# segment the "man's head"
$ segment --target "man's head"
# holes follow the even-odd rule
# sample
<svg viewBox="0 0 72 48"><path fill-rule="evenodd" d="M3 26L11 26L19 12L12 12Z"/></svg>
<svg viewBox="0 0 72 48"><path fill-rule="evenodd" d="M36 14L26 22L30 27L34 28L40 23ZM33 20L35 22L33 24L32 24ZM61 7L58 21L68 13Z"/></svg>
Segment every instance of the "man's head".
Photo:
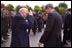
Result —
<svg viewBox="0 0 72 48"><path fill-rule="evenodd" d="M1 4L1 10L2 12L5 6L3 5L5 4Z"/></svg>
<svg viewBox="0 0 72 48"><path fill-rule="evenodd" d="M68 11L71 15L71 8L69 8Z"/></svg>
<svg viewBox="0 0 72 48"><path fill-rule="evenodd" d="M1 4L1 8L5 7L5 5L3 4Z"/></svg>
<svg viewBox="0 0 72 48"><path fill-rule="evenodd" d="M45 7L45 9L47 13L51 12L52 8L53 10L53 5L51 4L47 4Z"/></svg>
<svg viewBox="0 0 72 48"><path fill-rule="evenodd" d="M4 9L3 7L1 11L4 13L7 13L8 11L7 7L4 7Z"/></svg>
<svg viewBox="0 0 72 48"><path fill-rule="evenodd" d="M28 12L28 9L26 8L21 8L20 10L19 8L19 13L23 16L27 16Z"/></svg>
<svg viewBox="0 0 72 48"><path fill-rule="evenodd" d="M17 12L19 12L19 9L23 7L20 5L18 5L17 8Z"/></svg>
<svg viewBox="0 0 72 48"><path fill-rule="evenodd" d="M70 8L67 10L71 12L71 8Z"/></svg>

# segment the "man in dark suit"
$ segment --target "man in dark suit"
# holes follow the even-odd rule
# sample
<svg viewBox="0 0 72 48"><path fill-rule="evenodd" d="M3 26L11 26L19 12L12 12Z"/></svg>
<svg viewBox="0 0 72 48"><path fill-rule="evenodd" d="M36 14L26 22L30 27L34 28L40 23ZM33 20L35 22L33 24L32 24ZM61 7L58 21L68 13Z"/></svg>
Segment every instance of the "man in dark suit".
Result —
<svg viewBox="0 0 72 48"><path fill-rule="evenodd" d="M44 32L39 41L39 46L42 44L44 44L44 47L61 47L61 36L62 22L62 18L60 14L53 9L53 5L51 4L47 4L45 7L47 14L48 12L48 17L46 23L46 28Z"/></svg>
<svg viewBox="0 0 72 48"><path fill-rule="evenodd" d="M66 40L71 40L71 9L67 9L69 10L65 13L64 20L64 33L63 42L64 46L66 43L67 45Z"/></svg>
<svg viewBox="0 0 72 48"><path fill-rule="evenodd" d="M30 16L26 15L28 14L28 9L24 8L20 8L22 9L19 9L19 14L17 16L17 13L14 17L12 27L12 36L11 47L29 47L29 36L27 30L27 29L31 27L34 21L33 19L32 21L33 16L32 18L32 12L29 13Z"/></svg>

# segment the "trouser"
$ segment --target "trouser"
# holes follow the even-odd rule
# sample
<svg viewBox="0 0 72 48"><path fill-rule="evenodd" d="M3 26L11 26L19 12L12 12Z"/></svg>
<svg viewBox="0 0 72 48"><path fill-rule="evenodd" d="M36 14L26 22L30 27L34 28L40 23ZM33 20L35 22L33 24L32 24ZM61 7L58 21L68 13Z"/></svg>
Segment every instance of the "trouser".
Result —
<svg viewBox="0 0 72 48"><path fill-rule="evenodd" d="M71 40L71 32L68 32L68 36L67 37L68 39L66 40Z"/></svg>
<svg viewBox="0 0 72 48"><path fill-rule="evenodd" d="M63 43L66 43L66 40L71 40L71 32L64 32L63 41Z"/></svg>
<svg viewBox="0 0 72 48"><path fill-rule="evenodd" d="M46 24L46 21L43 21L43 25L42 25L44 29L44 24Z"/></svg>
<svg viewBox="0 0 72 48"><path fill-rule="evenodd" d="M38 32L41 32L42 28L42 23L38 23Z"/></svg>
<svg viewBox="0 0 72 48"><path fill-rule="evenodd" d="M36 28L32 28L32 30L35 36L36 32Z"/></svg>
<svg viewBox="0 0 72 48"><path fill-rule="evenodd" d="M7 39L8 35L7 36L8 31L2 31L1 34L1 38L4 37L2 38Z"/></svg>
<svg viewBox="0 0 72 48"><path fill-rule="evenodd" d="M30 34L30 33L31 28L34 35L36 34L36 30L37 30L36 26L34 26L28 29L28 34Z"/></svg>

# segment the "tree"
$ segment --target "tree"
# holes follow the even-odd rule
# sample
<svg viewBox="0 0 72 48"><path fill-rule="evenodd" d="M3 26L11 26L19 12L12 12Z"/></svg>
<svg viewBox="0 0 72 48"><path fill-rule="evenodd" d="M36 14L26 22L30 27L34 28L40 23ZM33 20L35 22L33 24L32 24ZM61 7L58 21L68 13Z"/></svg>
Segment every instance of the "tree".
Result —
<svg viewBox="0 0 72 48"><path fill-rule="evenodd" d="M62 7L59 7L59 13L62 15L68 10Z"/></svg>
<svg viewBox="0 0 72 48"><path fill-rule="evenodd" d="M60 14L62 15L68 10L62 7L57 7L59 6L55 7L55 10Z"/></svg>
<svg viewBox="0 0 72 48"><path fill-rule="evenodd" d="M57 7L56 5L55 10L61 14L62 16L67 10L67 4L66 4L62 2L63 3L60 3Z"/></svg>
<svg viewBox="0 0 72 48"><path fill-rule="evenodd" d="M41 8L42 8L43 11L45 8L45 6L43 4Z"/></svg>
<svg viewBox="0 0 72 48"><path fill-rule="evenodd" d="M8 4L6 7L11 10L14 11L14 6L12 4Z"/></svg>
<svg viewBox="0 0 72 48"><path fill-rule="evenodd" d="M68 8L66 3L63 2L59 4L59 7Z"/></svg>
<svg viewBox="0 0 72 48"><path fill-rule="evenodd" d="M24 6L29 10L34 10L28 5Z"/></svg>
<svg viewBox="0 0 72 48"><path fill-rule="evenodd" d="M34 11L37 12L38 12L42 10L41 7L40 8L37 4L35 7L34 5Z"/></svg>
<svg viewBox="0 0 72 48"><path fill-rule="evenodd" d="M17 7L16 5L15 12L18 12L21 7L19 4Z"/></svg>
<svg viewBox="0 0 72 48"><path fill-rule="evenodd" d="M5 7L5 4L1 3L1 8Z"/></svg>
<svg viewBox="0 0 72 48"><path fill-rule="evenodd" d="M57 6L56 5L55 9L58 13L59 11L59 7Z"/></svg>

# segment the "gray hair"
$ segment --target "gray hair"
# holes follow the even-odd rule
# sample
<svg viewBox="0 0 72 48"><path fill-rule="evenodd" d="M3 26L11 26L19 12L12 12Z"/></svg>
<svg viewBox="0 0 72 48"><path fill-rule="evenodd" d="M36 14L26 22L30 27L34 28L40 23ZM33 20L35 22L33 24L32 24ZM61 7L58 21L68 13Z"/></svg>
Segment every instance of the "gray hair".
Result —
<svg viewBox="0 0 72 48"><path fill-rule="evenodd" d="M46 9L49 7L53 9L54 8L52 4L48 4L45 6L45 10Z"/></svg>

